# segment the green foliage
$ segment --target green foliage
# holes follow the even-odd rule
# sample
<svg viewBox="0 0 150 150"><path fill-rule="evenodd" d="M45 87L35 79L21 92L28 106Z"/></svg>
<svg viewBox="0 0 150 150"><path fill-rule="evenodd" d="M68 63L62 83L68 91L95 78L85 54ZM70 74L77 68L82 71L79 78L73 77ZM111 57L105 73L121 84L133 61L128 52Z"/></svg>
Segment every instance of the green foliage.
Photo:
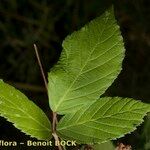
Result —
<svg viewBox="0 0 150 150"><path fill-rule="evenodd" d="M50 105L53 111L62 114L68 113L76 110L80 108L84 104L90 102L99 98L112 83L119 73L120 73L122 60L124 56L124 50L122 38L120 34L119 28L117 24L114 15L112 8L107 11L100 17L97 18L84 27L79 31L75 32L70 36L65 39L63 43L63 50L58 64L53 67L49 74L49 99Z"/></svg>
<svg viewBox="0 0 150 150"><path fill-rule="evenodd" d="M23 94L19 91L7 84L2 81L0 81L0 116L5 117L8 121L13 122L14 126L19 129L23 132L36 138L42 140L46 140L51 138L51 126L50 122L42 110L31 101Z"/></svg>
<svg viewBox="0 0 150 150"><path fill-rule="evenodd" d="M113 8L111 8L102 15L91 22L80 30L75 32L64 40L63 45L63 50L59 61L52 69L48 77L49 82L48 85L48 91L50 107L56 113L65 115L60 121L57 126L56 131L62 140L63 139L75 140L81 144L90 144L101 143L124 136L126 134L131 132L137 128L135 127L142 123L143 119L147 112L150 112L150 106L139 101L128 98L114 97L102 97L102 95L117 77L121 70L121 66L124 55L124 50L123 41L117 24L114 15ZM0 84L0 115L13 122L16 127L36 138L46 140L51 138L51 125L43 111L30 101L19 91L1 81Z"/></svg>
<svg viewBox="0 0 150 150"><path fill-rule="evenodd" d="M148 114L148 116L146 118L143 128L141 132L140 139L142 141L144 141L143 144L142 143L139 147L139 150L141 149L144 150L149 150L150 148L150 114Z"/></svg>
<svg viewBox="0 0 150 150"><path fill-rule="evenodd" d="M115 148L111 142L106 142L108 143L105 143L93 146L94 148L94 150L115 150Z"/></svg>
<svg viewBox="0 0 150 150"><path fill-rule="evenodd" d="M90 144L97 143L101 143L114 139L121 137L125 134L130 132L136 129L135 126L139 125L144 120L142 119L150 109L150 106L139 101L137 101L127 98L122 99L124 98L114 97L115 98L108 97L110 98L105 97L107 98L102 98L91 103L83 108L82 108L74 113L68 114L60 121L58 125L57 130L61 137L65 138L63 139L68 139L72 138L78 142L79 143Z"/></svg>

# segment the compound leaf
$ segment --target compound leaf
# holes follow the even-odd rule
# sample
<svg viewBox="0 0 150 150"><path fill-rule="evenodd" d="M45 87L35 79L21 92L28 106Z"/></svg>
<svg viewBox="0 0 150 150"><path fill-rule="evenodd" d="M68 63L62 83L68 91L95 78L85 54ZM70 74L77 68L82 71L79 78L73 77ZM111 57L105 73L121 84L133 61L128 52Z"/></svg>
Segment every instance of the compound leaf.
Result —
<svg viewBox="0 0 150 150"><path fill-rule="evenodd" d="M119 27L116 22L114 15L113 8L112 8L107 11L101 16L92 21L87 25L86 25L80 30L72 34L65 39L63 43L63 50L59 61L52 69L49 74L48 78L49 82L48 86L50 106L54 112L61 114L69 113L80 108L84 104L99 98L106 90L112 83L119 73L120 73L122 60L124 57L124 49L122 37L121 38Z"/></svg>
<svg viewBox="0 0 150 150"><path fill-rule="evenodd" d="M17 90L13 87L7 84L2 81L0 81L0 116L4 117L9 121L13 123L15 127L19 129L23 132L36 138L42 140L47 140L51 138L51 126L50 122L47 117L42 110L26 97L24 94Z"/></svg>
<svg viewBox="0 0 150 150"><path fill-rule="evenodd" d="M64 139L69 139L76 140L78 143L87 144L101 143L114 139L121 137L125 134L130 133L130 132L135 130L137 125L141 124L146 113L150 111L150 105L142 103L142 102L127 98L121 98L117 97L111 98L112 97L108 97L106 98L102 98L99 100L93 102L89 105L85 106L81 109L73 113L65 115L62 119L58 125L57 130L59 135Z"/></svg>

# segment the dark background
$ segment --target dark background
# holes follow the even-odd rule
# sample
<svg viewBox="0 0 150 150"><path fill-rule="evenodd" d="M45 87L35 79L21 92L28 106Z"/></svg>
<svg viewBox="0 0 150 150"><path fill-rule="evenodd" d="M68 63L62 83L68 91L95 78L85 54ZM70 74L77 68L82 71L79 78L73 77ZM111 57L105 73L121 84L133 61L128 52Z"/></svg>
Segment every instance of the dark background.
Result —
<svg viewBox="0 0 150 150"><path fill-rule="evenodd" d="M126 56L123 63L123 69L117 80L113 84L104 95L114 96L131 97L131 98L140 99L144 102L150 102L150 26L150 0L120 0L116 1L108 0L36 0L0 0L0 78L21 90L39 106L43 109L48 116L51 117L50 110L48 106L48 101L43 82L33 48L33 42L38 45L40 56L41 57L45 72L48 72L52 66L56 63L59 58L62 49L61 44L64 38L75 30L77 30L89 21L99 15L111 5L114 4L116 18L121 28L122 35L124 39L126 50ZM125 138L119 139L119 142L123 142L132 145L133 149L138 150L150 150L150 121L145 117L145 123L138 127L138 130L129 135L125 136ZM2 118L0 118L0 139L24 141L30 138L25 135L15 128L14 129L13 125ZM22 150L23 148L17 148Z"/></svg>

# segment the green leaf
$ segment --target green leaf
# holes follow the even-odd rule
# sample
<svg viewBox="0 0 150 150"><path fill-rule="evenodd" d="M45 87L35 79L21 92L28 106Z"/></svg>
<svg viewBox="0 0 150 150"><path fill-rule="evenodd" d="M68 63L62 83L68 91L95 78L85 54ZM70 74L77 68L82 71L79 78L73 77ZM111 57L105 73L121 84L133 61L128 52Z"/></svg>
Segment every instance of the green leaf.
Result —
<svg viewBox="0 0 150 150"><path fill-rule="evenodd" d="M13 87L7 84L2 81L0 81L0 116L4 117L9 121L13 123L15 127L19 129L23 132L36 138L40 140L47 140L51 138L51 126L50 122L42 110L26 97L24 94L17 90Z"/></svg>
<svg viewBox="0 0 150 150"><path fill-rule="evenodd" d="M148 114L146 119L145 122L143 129L143 131L141 135L141 139L142 137L144 140L144 137L146 141L150 141L150 114Z"/></svg>
<svg viewBox="0 0 150 150"><path fill-rule="evenodd" d="M150 150L150 114L148 114L145 120L142 132L140 135L140 140L143 141L144 141L144 145L141 144L142 148L140 149L145 150Z"/></svg>
<svg viewBox="0 0 150 150"><path fill-rule="evenodd" d="M106 98L102 98L99 100L92 102L89 106L85 106L76 112L69 114L65 115L61 120L57 127L58 134L59 134L61 138L65 139L76 140L78 143L87 144L101 143L115 139L123 136L123 135L135 130L136 129L135 127L143 122L143 118L146 114L146 113L150 111L150 105L142 103L143 102L133 100L128 98L121 98L117 97L111 98L112 97L108 97Z"/></svg>
<svg viewBox="0 0 150 150"><path fill-rule="evenodd" d="M67 37L63 43L63 50L59 61L52 69L49 74L48 79L49 80L48 87L50 107L51 107L53 111L62 114L68 113L74 111L79 108L84 104L99 98L106 90L109 87L120 72L121 68L121 64L124 57L124 49L123 42L122 38L120 34L119 27L116 23L116 21L114 16L113 7L107 11L101 16L92 21L87 25L80 30L74 33Z"/></svg>
<svg viewBox="0 0 150 150"><path fill-rule="evenodd" d="M115 148L112 143L113 142L106 142L108 143L98 144L93 146L94 150L115 150Z"/></svg>

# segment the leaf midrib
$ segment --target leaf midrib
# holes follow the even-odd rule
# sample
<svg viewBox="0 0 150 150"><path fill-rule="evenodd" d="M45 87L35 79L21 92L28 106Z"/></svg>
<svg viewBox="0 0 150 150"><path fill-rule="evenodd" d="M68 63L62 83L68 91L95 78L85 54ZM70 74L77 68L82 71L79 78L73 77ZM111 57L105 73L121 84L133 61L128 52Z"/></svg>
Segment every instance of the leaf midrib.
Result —
<svg viewBox="0 0 150 150"><path fill-rule="evenodd" d="M98 118L93 119L84 121L82 122L70 125L60 128L57 129L62 130L64 130L69 127L74 127L72 126L80 125L84 124L88 122L92 122L93 120L93 122L99 119L111 118L112 116L116 115L130 112L131 114L133 112L138 114L142 114L143 115L142 113L136 112L134 111L138 110L141 110L141 108L137 109L136 109L133 111L134 110L130 111L131 110L127 111L123 111L118 113L115 113L110 115L102 116ZM131 122L133 120L132 118ZM138 121L141 119L137 120ZM147 108L146 106L145 108ZM117 119L117 118L116 117L116 119ZM129 121L130 121L130 120L129 119Z"/></svg>
<svg viewBox="0 0 150 150"><path fill-rule="evenodd" d="M98 41L95 45L93 49L92 48L91 52L88 57L85 63L81 69L78 75L77 75L72 83L66 91L61 99L60 99L55 107L55 109L56 113L58 109L60 104L61 104L70 90L81 74L83 70L86 66L90 58L90 55L94 52L96 48L101 42ZM100 36L102 36L102 35L106 28L106 23L108 22L109 18L108 16L104 25L104 29L102 31Z"/></svg>

